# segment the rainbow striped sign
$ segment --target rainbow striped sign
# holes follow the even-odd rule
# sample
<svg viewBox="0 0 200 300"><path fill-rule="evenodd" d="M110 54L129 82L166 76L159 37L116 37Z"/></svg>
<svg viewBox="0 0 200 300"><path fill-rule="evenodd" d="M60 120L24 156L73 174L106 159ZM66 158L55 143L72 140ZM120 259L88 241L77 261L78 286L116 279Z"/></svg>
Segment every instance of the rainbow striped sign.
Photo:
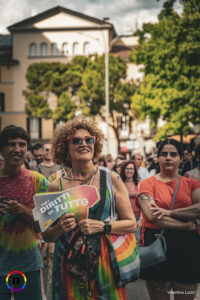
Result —
<svg viewBox="0 0 200 300"><path fill-rule="evenodd" d="M35 207L33 211L34 220L39 222L42 233L61 216L65 213L69 213L71 212L75 213L75 219L78 221L84 219L88 217L88 212L90 207L94 206L100 198L99 193L96 187L88 185L83 185L77 187L60 192L52 193L36 194L34 195Z"/></svg>

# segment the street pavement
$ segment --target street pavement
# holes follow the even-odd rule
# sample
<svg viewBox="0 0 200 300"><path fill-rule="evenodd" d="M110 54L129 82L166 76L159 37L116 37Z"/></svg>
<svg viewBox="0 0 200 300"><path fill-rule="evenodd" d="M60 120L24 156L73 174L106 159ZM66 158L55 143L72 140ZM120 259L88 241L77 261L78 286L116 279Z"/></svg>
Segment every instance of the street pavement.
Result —
<svg viewBox="0 0 200 300"><path fill-rule="evenodd" d="M127 298L127 300L150 300L149 296L148 295L145 283L145 281L139 279L139 280L135 281L137 282L130 283L126 286ZM197 300L200 300L200 285L198 285ZM170 295L170 300L174 300L174 299L173 295Z"/></svg>

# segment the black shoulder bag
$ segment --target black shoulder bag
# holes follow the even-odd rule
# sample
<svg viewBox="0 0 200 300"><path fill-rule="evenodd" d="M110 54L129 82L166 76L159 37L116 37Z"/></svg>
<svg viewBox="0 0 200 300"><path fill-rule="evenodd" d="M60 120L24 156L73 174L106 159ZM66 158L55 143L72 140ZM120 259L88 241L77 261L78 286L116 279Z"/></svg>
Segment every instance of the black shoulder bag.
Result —
<svg viewBox="0 0 200 300"><path fill-rule="evenodd" d="M64 235L61 239L64 245L66 250L65 255L65 268L68 273L73 277L83 282L89 282L89 280L95 280L97 275L97 271L98 261L101 250L101 233L97 233L92 235L85 235L81 232L77 226L75 229L68 233L68 239L64 241ZM100 220L104 208L106 196L106 173L104 170L100 170L100 194L101 198L99 206L95 214L89 216L91 219Z"/></svg>
<svg viewBox="0 0 200 300"><path fill-rule="evenodd" d="M166 241L164 235L164 229L162 229L160 233L161 234L155 234L156 238L154 242L147 246L142 246L144 245L139 246L139 252L141 268L147 268L162 262L166 260L166 255L167 248ZM181 176L179 176L175 191L172 200L170 207L170 211L172 209L178 188L181 178Z"/></svg>

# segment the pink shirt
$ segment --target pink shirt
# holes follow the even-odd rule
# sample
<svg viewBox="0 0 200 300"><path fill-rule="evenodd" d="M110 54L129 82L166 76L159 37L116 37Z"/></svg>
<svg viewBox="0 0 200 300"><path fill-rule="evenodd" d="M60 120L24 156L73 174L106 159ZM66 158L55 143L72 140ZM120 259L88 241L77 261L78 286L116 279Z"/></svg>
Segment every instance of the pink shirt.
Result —
<svg viewBox="0 0 200 300"><path fill-rule="evenodd" d="M140 216L141 209L136 206L136 200L138 192L138 188L139 187L135 186L131 189L128 189L126 185L126 187L129 195L129 197L133 211L136 218L139 218Z"/></svg>

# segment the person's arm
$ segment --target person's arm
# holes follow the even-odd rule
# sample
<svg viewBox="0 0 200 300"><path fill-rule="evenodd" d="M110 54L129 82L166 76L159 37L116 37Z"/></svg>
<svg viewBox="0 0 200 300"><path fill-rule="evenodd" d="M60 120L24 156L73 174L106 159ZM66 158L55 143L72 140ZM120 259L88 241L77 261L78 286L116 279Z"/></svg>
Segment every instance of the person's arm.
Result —
<svg viewBox="0 0 200 300"><path fill-rule="evenodd" d="M113 172L112 173L111 175L112 181L116 210L119 217L119 220L111 222L111 234L125 234L130 232L134 232L136 229L136 221L130 202L127 190L124 184L119 175ZM95 220L91 219L84 219L86 220L81 220L78 224L81 230L85 235L90 234L92 234L100 232L104 232L104 227L105 223L102 221Z"/></svg>
<svg viewBox="0 0 200 300"><path fill-rule="evenodd" d="M195 230L196 228L196 226L194 222L189 222L191 221L185 222L181 221L173 218L168 215L167 216L165 215L160 219L155 215L153 209L152 211L152 207L156 206L155 200L150 196L144 193L141 193L139 196L139 202L144 214L149 222L152 223L157 226L165 229L169 229L188 230Z"/></svg>
<svg viewBox="0 0 200 300"><path fill-rule="evenodd" d="M69 214L65 214L59 218L58 223L51 226L44 232L42 234L43 239L47 242L54 242L58 240L62 235L65 232L67 232L71 230L76 227L76 223L75 221L74 214L72 213L67 213ZM58 191L58 181L56 180L49 185L48 192L54 192Z"/></svg>
<svg viewBox="0 0 200 300"><path fill-rule="evenodd" d="M129 232L134 232L136 229L136 225L137 227L135 216L132 209L129 197L128 192L120 176L117 174L113 172L112 175L112 180L114 195L116 210L119 217L119 220L112 222L112 228L111 233L116 234L123 234Z"/></svg>
<svg viewBox="0 0 200 300"><path fill-rule="evenodd" d="M158 219L164 218L162 217L165 216L172 217L172 218L184 221L192 221L198 219L200 219L200 188L199 188L192 192L192 201L193 205L183 208L170 210L166 210L158 207L159 206L152 206L153 214L155 217L156 215Z"/></svg>
<svg viewBox="0 0 200 300"><path fill-rule="evenodd" d="M35 232L38 233L40 232L39 222L35 221L34 220L33 216L32 211L25 206L21 204L16 200L4 200L4 202L6 205L7 206L6 211L13 214L17 214L22 217L23 217L26 222L31 226L32 226Z"/></svg>
<svg viewBox="0 0 200 300"><path fill-rule="evenodd" d="M190 221L198 219L200 219L200 188L199 188L192 192L192 201L193 205L189 206L189 207L172 210L171 215L171 217L182 220L186 220Z"/></svg>

